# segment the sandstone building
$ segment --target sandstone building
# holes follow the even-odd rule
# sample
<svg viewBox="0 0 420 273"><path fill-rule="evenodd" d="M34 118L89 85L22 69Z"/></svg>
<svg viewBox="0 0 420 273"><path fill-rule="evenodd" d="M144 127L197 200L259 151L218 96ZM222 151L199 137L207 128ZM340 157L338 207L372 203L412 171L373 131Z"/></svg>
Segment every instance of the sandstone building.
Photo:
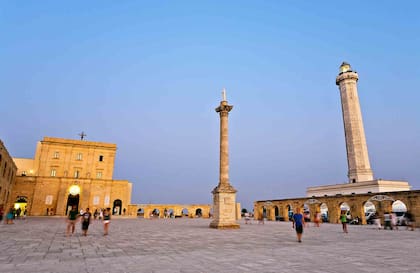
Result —
<svg viewBox="0 0 420 273"><path fill-rule="evenodd" d="M80 210L89 207L92 212L96 209L110 207L114 214L121 214L131 202L131 196L132 184L126 180L113 180L113 174L116 149L116 144L48 137L44 137L37 145L34 159L14 158L17 168L16 178L8 203L17 207L27 208L27 215L66 215L73 204Z"/></svg>
<svg viewBox="0 0 420 273"><path fill-rule="evenodd" d="M9 207L5 207L8 199L10 195L12 188L14 179L17 172L17 168L12 158L9 154L6 148L0 139L0 207L3 207L6 211Z"/></svg>

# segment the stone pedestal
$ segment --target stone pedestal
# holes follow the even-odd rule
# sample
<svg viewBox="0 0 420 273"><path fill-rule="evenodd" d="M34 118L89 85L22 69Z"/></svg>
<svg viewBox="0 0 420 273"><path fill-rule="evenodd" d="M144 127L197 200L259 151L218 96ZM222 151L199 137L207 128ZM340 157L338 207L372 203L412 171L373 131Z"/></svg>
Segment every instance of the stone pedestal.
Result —
<svg viewBox="0 0 420 273"><path fill-rule="evenodd" d="M222 189L217 187L212 191L213 195L213 204L214 220L210 224L210 228L225 229L236 229L241 226L236 222L236 190L231 187L228 189Z"/></svg>

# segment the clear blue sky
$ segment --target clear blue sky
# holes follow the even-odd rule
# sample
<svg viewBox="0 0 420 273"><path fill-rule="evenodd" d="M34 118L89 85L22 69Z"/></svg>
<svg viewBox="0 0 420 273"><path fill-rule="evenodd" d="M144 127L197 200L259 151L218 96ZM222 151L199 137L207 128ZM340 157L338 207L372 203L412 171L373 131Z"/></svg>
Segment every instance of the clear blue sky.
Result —
<svg viewBox="0 0 420 273"><path fill-rule="evenodd" d="M115 172L115 179L127 179L134 183L132 203L212 203L211 190L218 184L219 136L219 118L214 109L220 102L222 88L226 86L228 101L235 106L230 115L230 176L232 185L238 189L237 199L248 209L255 200L303 197L308 186L347 182L347 163L339 94L335 79L342 61L348 61L359 74L359 92L371 164L376 178L409 180L414 189L420 189L420 88L420 20L418 14L420 6L416 1L350 1L163 1L1 1L0 6L0 135L13 157L33 157L36 143L45 136L76 138L82 130L86 132L88 140L109 142L118 144Z"/></svg>

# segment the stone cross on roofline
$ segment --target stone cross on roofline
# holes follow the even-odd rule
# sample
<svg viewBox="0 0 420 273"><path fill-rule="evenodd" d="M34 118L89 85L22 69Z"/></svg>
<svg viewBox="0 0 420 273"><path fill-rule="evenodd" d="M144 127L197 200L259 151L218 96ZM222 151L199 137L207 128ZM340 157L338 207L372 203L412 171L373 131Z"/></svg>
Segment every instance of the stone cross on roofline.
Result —
<svg viewBox="0 0 420 273"><path fill-rule="evenodd" d="M83 131L79 134L77 135L79 135L81 140L84 140L84 137L88 136L83 132L85 131Z"/></svg>

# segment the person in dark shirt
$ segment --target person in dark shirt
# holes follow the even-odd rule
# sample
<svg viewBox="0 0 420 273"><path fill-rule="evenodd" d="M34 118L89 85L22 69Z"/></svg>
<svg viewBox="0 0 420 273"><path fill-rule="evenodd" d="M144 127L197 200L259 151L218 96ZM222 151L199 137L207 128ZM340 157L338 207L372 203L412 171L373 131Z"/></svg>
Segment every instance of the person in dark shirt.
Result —
<svg viewBox="0 0 420 273"><path fill-rule="evenodd" d="M300 208L296 208L296 213L294 214L292 219L293 223L292 227L296 230L297 237L299 244L302 240L303 228L305 221L304 223L304 218L302 214L301 213Z"/></svg>
<svg viewBox="0 0 420 273"><path fill-rule="evenodd" d="M67 231L66 233L68 237L70 235L70 231L71 229L71 234L74 234L75 228L75 224L77 220L78 214L78 212L75 206L72 206L72 209L69 211L67 221Z"/></svg>
<svg viewBox="0 0 420 273"><path fill-rule="evenodd" d="M89 208L86 209L86 210L81 217L82 217L82 231L84 236L87 236L87 233L91 218L91 213L89 212Z"/></svg>

